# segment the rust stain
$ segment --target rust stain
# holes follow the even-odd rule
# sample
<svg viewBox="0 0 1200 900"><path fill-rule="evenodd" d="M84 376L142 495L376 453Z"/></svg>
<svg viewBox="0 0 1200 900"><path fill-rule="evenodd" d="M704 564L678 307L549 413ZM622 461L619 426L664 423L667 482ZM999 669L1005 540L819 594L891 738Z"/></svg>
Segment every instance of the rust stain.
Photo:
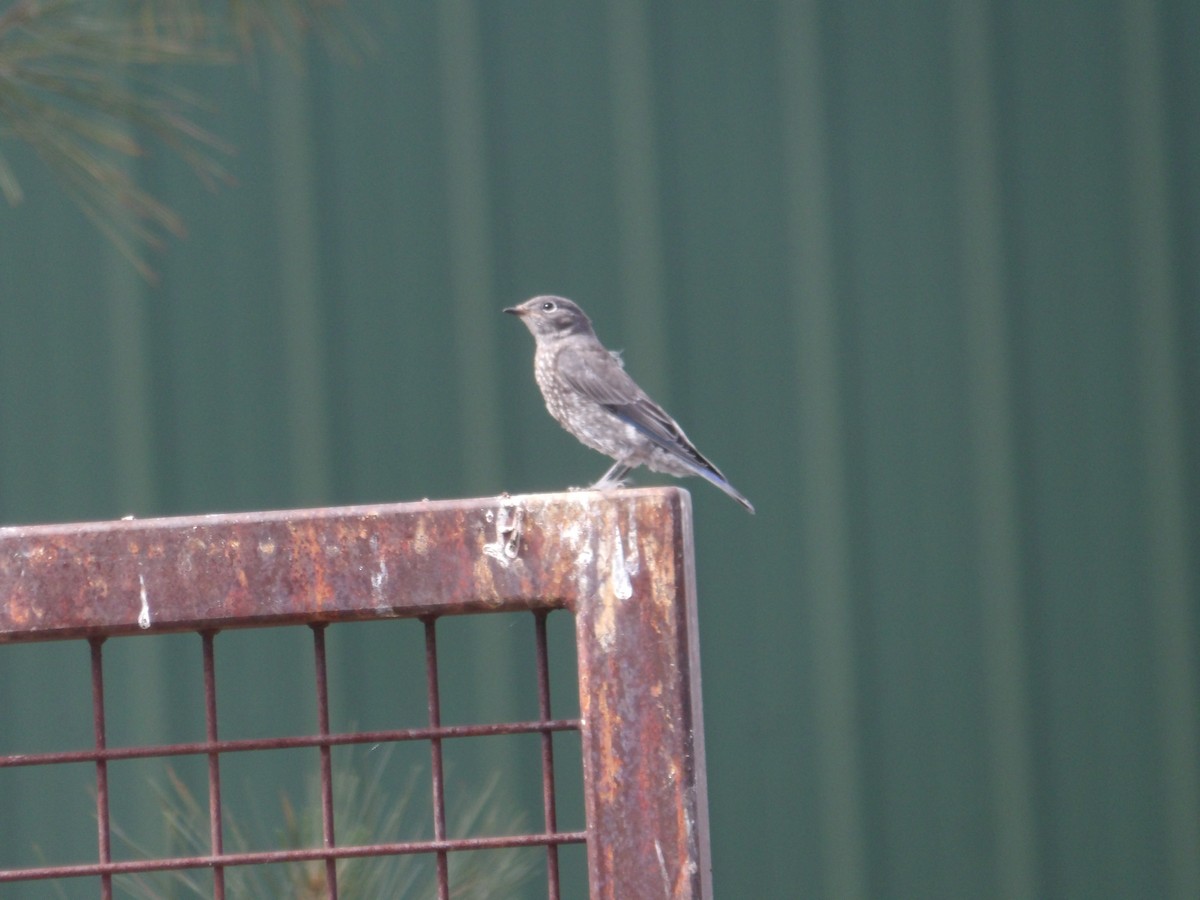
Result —
<svg viewBox="0 0 1200 900"><path fill-rule="evenodd" d="M485 604L498 608L502 602L501 594L496 585L493 572L494 562L490 562L487 554L481 552L475 561L473 568L474 581L478 587L478 595Z"/></svg>
<svg viewBox="0 0 1200 900"><path fill-rule="evenodd" d="M424 556L429 552L429 538L425 528L425 520L421 517L417 517L411 544L413 551L419 555Z"/></svg>
<svg viewBox="0 0 1200 900"><path fill-rule="evenodd" d="M22 591L11 596L6 603L6 615L15 626L23 628L28 626L33 618L34 611Z"/></svg>
<svg viewBox="0 0 1200 900"><path fill-rule="evenodd" d="M615 596L608 592L603 592L594 599L595 610L592 619L592 625L593 637L599 646L607 652L612 650L616 641L617 613Z"/></svg>
<svg viewBox="0 0 1200 900"><path fill-rule="evenodd" d="M599 800L603 803L612 803L617 796L620 783L623 776L623 763L615 747L615 736L621 724L620 717L613 714L607 695L601 694L599 698L598 720L607 724L599 736L598 752L600 759L599 771L603 774L596 785Z"/></svg>
<svg viewBox="0 0 1200 900"><path fill-rule="evenodd" d="M663 610L671 609L674 599L674 587L675 583L674 560L669 546L663 544L662 537L669 537L652 530L645 530L642 548L647 557L656 560L656 567L651 585L651 596L654 603Z"/></svg>

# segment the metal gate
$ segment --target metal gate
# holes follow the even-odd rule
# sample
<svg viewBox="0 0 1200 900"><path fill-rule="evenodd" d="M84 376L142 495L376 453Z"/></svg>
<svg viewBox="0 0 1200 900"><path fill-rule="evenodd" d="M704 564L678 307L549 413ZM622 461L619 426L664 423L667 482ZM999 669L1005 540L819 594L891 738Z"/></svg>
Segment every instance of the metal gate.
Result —
<svg viewBox="0 0 1200 900"><path fill-rule="evenodd" d="M604 494L588 492L360 507L0 529L0 643L75 640L90 657L93 746L0 756L0 768L94 764L97 858L82 863L58 860L0 870L0 883L67 878L95 878L105 899L113 896L113 876L169 870L209 870L214 898L226 897L226 872L232 867L303 861L323 863L321 888L329 899L338 897L338 860L389 854L429 854L436 860L438 897L453 896L449 855L505 847L544 846L547 896L560 898L558 847L586 842L590 896L597 898L709 898L711 893L690 497L680 488L651 488ZM420 619L424 630L426 727L343 732L331 729L325 635L341 623L398 617ZM439 700L438 623L441 616L528 611L537 671L538 719L488 724L443 724ZM228 630L298 624L311 627L315 683L295 686L314 695L317 732L225 741L219 737L215 645ZM115 703L138 703L137 696L105 694L105 640L115 635L150 635L184 631L197 633L205 709L203 742L110 747L104 717ZM187 757L207 759L208 853L200 855L113 860L109 765L115 760ZM447 836L442 744L499 734L539 734L543 809L542 829L503 836ZM433 840L339 843L330 750L339 745L427 742L431 776ZM225 847L221 762L231 754L273 752L313 747L319 760L321 839L317 846L231 852ZM551 712L546 620L558 608L575 616L581 718L556 720ZM582 765L586 830L559 831L556 815L555 765ZM552 734L579 731L583 759L555 760Z"/></svg>

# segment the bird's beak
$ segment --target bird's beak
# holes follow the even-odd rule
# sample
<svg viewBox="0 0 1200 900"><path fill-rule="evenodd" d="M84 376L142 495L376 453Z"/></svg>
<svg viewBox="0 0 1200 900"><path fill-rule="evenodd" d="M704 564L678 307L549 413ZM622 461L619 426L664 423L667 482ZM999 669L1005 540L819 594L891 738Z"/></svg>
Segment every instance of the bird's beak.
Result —
<svg viewBox="0 0 1200 900"><path fill-rule="evenodd" d="M517 306L517 307L504 308L503 312L521 317L525 315L527 311L523 307Z"/></svg>

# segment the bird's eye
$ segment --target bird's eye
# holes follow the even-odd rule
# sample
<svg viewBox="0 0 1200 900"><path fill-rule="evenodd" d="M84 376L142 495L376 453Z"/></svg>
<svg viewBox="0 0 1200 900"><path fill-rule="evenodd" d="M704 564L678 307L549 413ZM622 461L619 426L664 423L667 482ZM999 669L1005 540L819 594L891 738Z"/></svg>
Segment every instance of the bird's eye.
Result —
<svg viewBox="0 0 1200 900"><path fill-rule="evenodd" d="M555 311L557 307L553 301L546 301L541 304L542 311L547 313Z"/></svg>

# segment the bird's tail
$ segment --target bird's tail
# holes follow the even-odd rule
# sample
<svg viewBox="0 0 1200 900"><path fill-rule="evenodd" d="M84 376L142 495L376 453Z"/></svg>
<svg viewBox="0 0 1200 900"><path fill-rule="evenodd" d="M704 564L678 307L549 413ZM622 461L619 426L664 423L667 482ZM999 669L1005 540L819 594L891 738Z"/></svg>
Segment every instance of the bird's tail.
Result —
<svg viewBox="0 0 1200 900"><path fill-rule="evenodd" d="M754 515L754 504L750 503L750 500L746 499L740 491L726 480L724 475L715 475L709 472L700 472L704 477L720 488L731 497L750 511L750 516Z"/></svg>
<svg viewBox="0 0 1200 900"><path fill-rule="evenodd" d="M755 514L755 509L751 502L732 485L715 467L711 469L695 464L687 459L686 464L692 467L696 474L704 478L746 508L751 514Z"/></svg>
<svg viewBox="0 0 1200 900"><path fill-rule="evenodd" d="M720 471L697 450L674 420L648 398L643 396L639 402L631 406L604 405L607 410L639 431L652 442L662 448L676 461L680 462L695 474L707 480L745 507L752 515L756 511L748 499L733 487Z"/></svg>

